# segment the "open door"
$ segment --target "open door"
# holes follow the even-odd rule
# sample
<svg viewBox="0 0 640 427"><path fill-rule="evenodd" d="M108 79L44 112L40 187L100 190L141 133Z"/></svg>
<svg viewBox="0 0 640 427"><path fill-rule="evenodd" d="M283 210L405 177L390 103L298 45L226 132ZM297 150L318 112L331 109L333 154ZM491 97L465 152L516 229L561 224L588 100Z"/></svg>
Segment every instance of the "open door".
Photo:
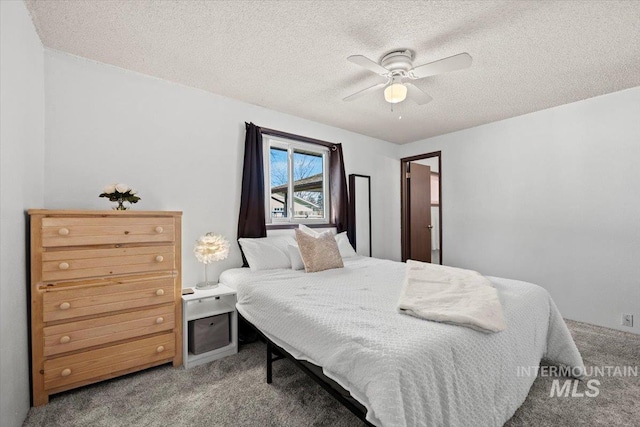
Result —
<svg viewBox="0 0 640 427"><path fill-rule="evenodd" d="M431 219L431 167L415 163L408 163L407 181L408 193L408 219L409 253L407 259L426 262L431 262L431 232L432 228Z"/></svg>
<svg viewBox="0 0 640 427"><path fill-rule="evenodd" d="M438 264L442 264L442 209L441 198L442 194L441 181L441 151L401 158L401 234L402 262L410 259Z"/></svg>

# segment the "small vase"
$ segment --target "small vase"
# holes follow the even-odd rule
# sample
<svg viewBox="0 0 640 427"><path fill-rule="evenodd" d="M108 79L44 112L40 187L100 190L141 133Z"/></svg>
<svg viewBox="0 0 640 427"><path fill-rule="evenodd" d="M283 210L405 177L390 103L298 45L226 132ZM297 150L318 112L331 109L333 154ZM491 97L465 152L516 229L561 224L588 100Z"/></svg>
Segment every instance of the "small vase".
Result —
<svg viewBox="0 0 640 427"><path fill-rule="evenodd" d="M115 210L127 210L128 208L129 207L125 207L124 204L125 200L121 198L120 197L117 201L118 205L112 209Z"/></svg>

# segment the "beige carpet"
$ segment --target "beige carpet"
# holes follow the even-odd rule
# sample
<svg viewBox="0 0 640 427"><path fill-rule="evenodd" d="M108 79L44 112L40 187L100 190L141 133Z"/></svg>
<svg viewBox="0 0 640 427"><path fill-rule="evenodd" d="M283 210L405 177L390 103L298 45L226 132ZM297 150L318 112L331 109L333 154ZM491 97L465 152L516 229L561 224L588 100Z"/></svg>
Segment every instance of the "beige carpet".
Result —
<svg viewBox="0 0 640 427"><path fill-rule="evenodd" d="M186 371L164 366L53 396L48 405L30 410L24 426L70 427L105 426L306 426L358 426L363 424L288 360L274 362L274 382L270 385L265 384L265 344L255 343L244 347L237 355ZM599 396L595 397L549 397L552 379L540 377L536 380L526 401L506 426L640 426L640 377L602 377ZM640 366L640 336L575 322L567 321L587 366ZM582 384L578 390L585 391Z"/></svg>

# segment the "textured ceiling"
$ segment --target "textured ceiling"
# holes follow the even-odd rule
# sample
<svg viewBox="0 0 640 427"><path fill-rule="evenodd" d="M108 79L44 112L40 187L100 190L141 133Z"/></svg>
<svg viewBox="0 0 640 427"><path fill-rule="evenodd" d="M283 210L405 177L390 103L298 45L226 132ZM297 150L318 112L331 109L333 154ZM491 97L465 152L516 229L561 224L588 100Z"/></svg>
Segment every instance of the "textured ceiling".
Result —
<svg viewBox="0 0 640 427"><path fill-rule="evenodd" d="M34 1L26 1L44 46L183 84L396 143L405 143L640 85L640 1L367 1ZM416 51L415 66L465 51L473 56L472 68L420 80L419 85L435 99L422 107L407 99L391 112L381 91L349 103L341 101L345 96L378 82L380 78L345 60L349 55L362 54L378 62L383 54L400 47Z"/></svg>

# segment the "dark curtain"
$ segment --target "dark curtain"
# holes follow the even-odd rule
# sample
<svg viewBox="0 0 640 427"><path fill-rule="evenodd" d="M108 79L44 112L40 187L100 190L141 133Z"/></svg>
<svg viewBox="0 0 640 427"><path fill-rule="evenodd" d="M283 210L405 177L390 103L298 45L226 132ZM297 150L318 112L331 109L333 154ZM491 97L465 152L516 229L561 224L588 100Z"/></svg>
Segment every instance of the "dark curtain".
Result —
<svg viewBox="0 0 640 427"><path fill-rule="evenodd" d="M245 145L239 217L237 237L255 238L266 237L265 211L264 196L265 192L264 183L263 142L260 128L252 123L245 123L246 127ZM239 316L238 329L238 337L240 344L246 344L257 340L257 334L254 329L247 324L241 316ZM244 268L249 266L241 249Z"/></svg>
<svg viewBox="0 0 640 427"><path fill-rule="evenodd" d="M341 144L335 144L331 146L331 151L329 163L329 174L331 202L331 218L336 227L337 234L345 231L349 231L349 204L347 188L347 182L344 167L342 147Z"/></svg>
<svg viewBox="0 0 640 427"><path fill-rule="evenodd" d="M266 237L265 212L265 203L263 151L263 142L260 128L252 123L245 123L246 129L244 160L238 228L237 238L253 238ZM246 267L247 263L243 253L243 262Z"/></svg>

